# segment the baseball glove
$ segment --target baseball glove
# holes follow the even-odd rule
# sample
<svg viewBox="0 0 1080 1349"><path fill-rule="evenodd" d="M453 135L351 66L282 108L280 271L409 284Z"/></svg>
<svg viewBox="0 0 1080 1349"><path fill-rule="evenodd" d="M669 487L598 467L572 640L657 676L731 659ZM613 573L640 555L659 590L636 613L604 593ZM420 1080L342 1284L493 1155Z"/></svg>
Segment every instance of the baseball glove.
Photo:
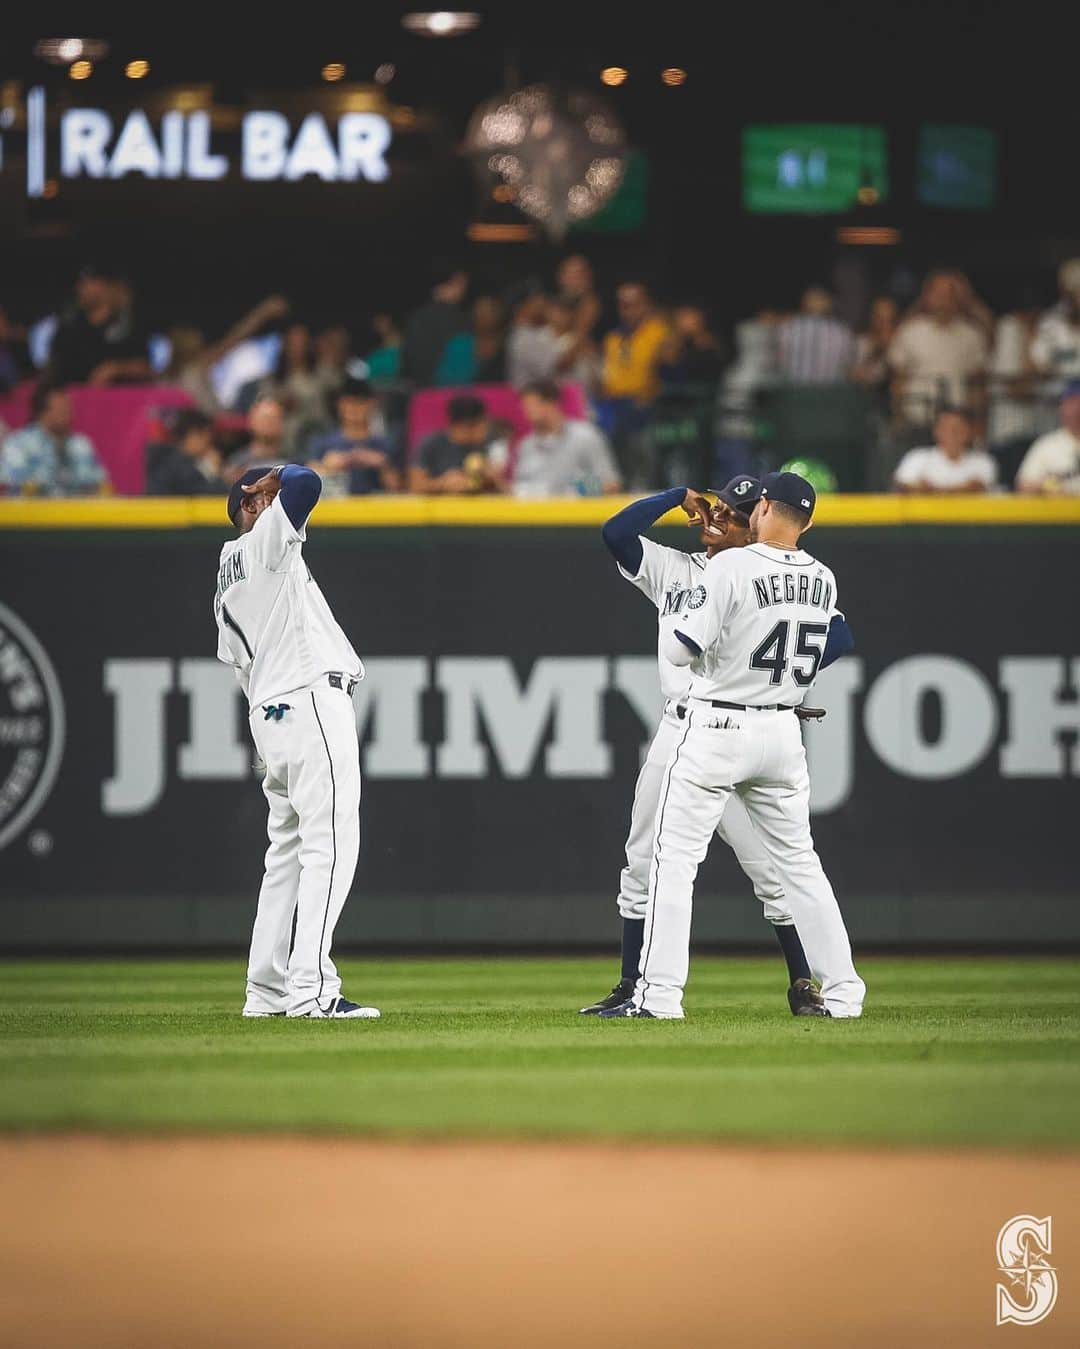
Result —
<svg viewBox="0 0 1080 1349"><path fill-rule="evenodd" d="M799 706L794 709L797 717L800 721L814 721L822 719L826 716L826 709L822 708L818 708Z"/></svg>

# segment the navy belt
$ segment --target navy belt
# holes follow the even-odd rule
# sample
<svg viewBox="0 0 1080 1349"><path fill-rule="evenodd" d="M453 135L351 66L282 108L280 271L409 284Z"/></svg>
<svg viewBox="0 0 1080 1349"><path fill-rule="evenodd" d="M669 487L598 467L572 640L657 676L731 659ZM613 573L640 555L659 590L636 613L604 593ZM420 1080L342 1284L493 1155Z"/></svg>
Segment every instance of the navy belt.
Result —
<svg viewBox="0 0 1080 1349"><path fill-rule="evenodd" d="M359 681L358 679L344 673L332 672L327 675L328 681L331 687L344 691L351 697Z"/></svg>
<svg viewBox="0 0 1080 1349"><path fill-rule="evenodd" d="M794 706L784 705L745 705L719 700L709 700L711 707L742 711L755 710L784 710L795 711ZM685 718L687 709L683 704L676 707L676 715L680 720Z"/></svg>
<svg viewBox="0 0 1080 1349"><path fill-rule="evenodd" d="M784 705L745 705L719 700L711 700L711 706L718 708L743 711L752 710L795 710L794 706Z"/></svg>

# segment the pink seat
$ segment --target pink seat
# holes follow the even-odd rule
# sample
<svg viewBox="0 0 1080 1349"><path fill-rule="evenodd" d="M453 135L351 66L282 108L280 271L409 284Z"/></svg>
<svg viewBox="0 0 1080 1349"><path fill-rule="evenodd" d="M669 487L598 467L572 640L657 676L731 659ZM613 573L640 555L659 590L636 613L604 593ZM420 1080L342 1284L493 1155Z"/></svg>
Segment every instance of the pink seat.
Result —
<svg viewBox="0 0 1080 1349"><path fill-rule="evenodd" d="M114 491L124 495L141 494L145 489L144 446L154 433L158 411L166 408L190 406L194 402L185 389L171 386L139 385L101 388L73 385L68 387L71 398L74 430L89 435L108 474ZM23 425L29 420L32 383L18 386L0 399L0 418L11 430Z"/></svg>
<svg viewBox="0 0 1080 1349"><path fill-rule="evenodd" d="M513 438L515 442L528 431L528 424L524 416L519 395L512 386L499 384L426 389L414 394L409 404L407 438L407 459L414 463L416 448L427 436L446 427L448 405L452 398L467 394L481 399L493 419L507 422L513 429ZM588 406L584 390L576 383L560 384L562 408L568 417L583 419L588 417Z"/></svg>

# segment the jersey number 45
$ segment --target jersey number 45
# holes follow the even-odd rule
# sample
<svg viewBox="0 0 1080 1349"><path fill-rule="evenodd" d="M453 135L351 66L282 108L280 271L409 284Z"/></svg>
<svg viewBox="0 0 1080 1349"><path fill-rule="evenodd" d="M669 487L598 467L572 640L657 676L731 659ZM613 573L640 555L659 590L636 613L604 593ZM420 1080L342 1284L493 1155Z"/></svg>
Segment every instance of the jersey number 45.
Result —
<svg viewBox="0 0 1080 1349"><path fill-rule="evenodd" d="M752 654L749 663L751 670L769 671L771 684L780 685L790 665L792 677L800 687L809 686L815 678L823 655L828 629L827 625L818 623L800 623L796 626L794 650L789 660L788 643L791 625L788 620L779 621ZM792 663L798 660L808 661L808 665L800 666Z"/></svg>

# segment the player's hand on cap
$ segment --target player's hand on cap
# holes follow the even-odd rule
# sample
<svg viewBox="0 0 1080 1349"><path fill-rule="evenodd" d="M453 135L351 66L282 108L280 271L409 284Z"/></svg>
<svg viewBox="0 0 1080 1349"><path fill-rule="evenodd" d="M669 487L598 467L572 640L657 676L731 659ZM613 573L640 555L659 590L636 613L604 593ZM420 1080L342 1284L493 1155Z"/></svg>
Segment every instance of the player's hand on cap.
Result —
<svg viewBox="0 0 1080 1349"><path fill-rule="evenodd" d="M703 526L711 522L713 510L713 503L706 495L694 489L687 489L681 508L689 517L688 522L690 526L699 525Z"/></svg>
<svg viewBox="0 0 1080 1349"><path fill-rule="evenodd" d="M242 485L241 489L244 494L251 497L264 496L268 503L274 499L280 490L280 465L252 484Z"/></svg>

